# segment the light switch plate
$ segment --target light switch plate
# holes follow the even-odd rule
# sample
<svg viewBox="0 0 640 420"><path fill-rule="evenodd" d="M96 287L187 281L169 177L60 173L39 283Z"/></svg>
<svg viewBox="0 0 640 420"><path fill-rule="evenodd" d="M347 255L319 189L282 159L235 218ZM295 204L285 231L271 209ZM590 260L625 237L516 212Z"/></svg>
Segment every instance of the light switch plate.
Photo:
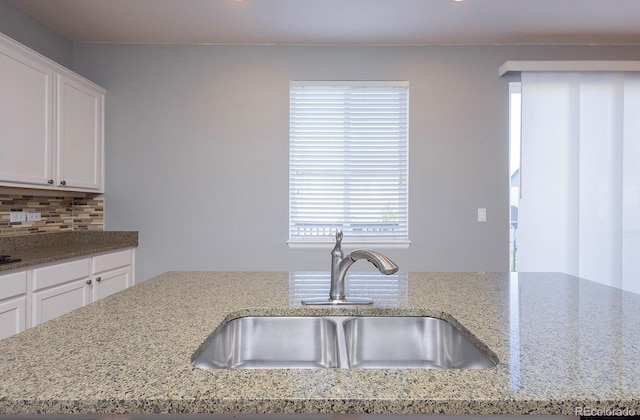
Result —
<svg viewBox="0 0 640 420"><path fill-rule="evenodd" d="M486 208L478 208L477 213L477 218L478 222L483 223L487 221L487 215Z"/></svg>
<svg viewBox="0 0 640 420"><path fill-rule="evenodd" d="M40 221L41 221L41 213L37 212L33 212L31 213L27 213L27 221L31 222Z"/></svg>

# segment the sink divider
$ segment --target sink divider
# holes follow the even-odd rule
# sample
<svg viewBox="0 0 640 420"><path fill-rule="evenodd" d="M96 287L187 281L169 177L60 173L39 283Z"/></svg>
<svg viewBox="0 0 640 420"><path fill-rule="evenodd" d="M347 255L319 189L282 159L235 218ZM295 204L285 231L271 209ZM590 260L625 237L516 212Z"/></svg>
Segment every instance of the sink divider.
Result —
<svg viewBox="0 0 640 420"><path fill-rule="evenodd" d="M337 324L337 333L338 361L338 368L345 369L350 369L349 359L348 354L346 341L345 332L343 324L345 320L352 318L348 316L326 316L323 318L327 318Z"/></svg>

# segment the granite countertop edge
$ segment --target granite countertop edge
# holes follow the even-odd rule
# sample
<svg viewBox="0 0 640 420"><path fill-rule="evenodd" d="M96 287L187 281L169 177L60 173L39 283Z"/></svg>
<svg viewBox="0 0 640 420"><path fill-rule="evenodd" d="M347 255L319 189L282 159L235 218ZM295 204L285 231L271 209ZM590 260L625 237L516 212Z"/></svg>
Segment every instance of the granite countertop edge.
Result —
<svg viewBox="0 0 640 420"><path fill-rule="evenodd" d="M337 414L408 415L513 415L576 416L576 407L582 407L603 414L611 414L620 411L628 412L628 409L620 409L620 404L614 401L604 402L596 399L588 400L562 400L558 401L532 400L466 400L462 398L434 399L409 399L305 398L272 398L258 399L228 398L220 399L213 397L209 399L146 399L118 400L108 399L92 401L66 400L56 400L4 401L0 411L0 415L67 415L71 414L94 415L125 415L132 414L149 415L153 414L168 415L182 414L187 415L290 414L306 415L325 414ZM623 417L619 414L611 417Z"/></svg>
<svg viewBox="0 0 640 420"><path fill-rule="evenodd" d="M138 247L138 231L73 231L69 232L42 233L0 238L0 254L7 254L20 259L20 261L0 265L0 273L34 266L49 263L132 247Z"/></svg>

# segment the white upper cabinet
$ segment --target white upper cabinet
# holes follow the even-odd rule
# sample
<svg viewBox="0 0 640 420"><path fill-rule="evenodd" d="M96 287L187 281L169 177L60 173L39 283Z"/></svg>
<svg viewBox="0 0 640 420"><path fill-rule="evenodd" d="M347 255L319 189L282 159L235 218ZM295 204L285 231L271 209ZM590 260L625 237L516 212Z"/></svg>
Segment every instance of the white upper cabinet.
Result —
<svg viewBox="0 0 640 420"><path fill-rule="evenodd" d="M106 91L102 88L5 36L0 33L0 91L2 95L0 106L0 186L76 191L103 192L104 99Z"/></svg>
<svg viewBox="0 0 640 420"><path fill-rule="evenodd" d="M52 155L54 142L53 119L54 72L42 63L32 59L0 42L0 90L2 97L0 101L0 182L7 182L20 186L29 186L46 185L53 176Z"/></svg>
<svg viewBox="0 0 640 420"><path fill-rule="evenodd" d="M58 74L57 79L57 180L60 186L71 189L92 190L102 191L103 121L103 110L104 94L80 79Z"/></svg>

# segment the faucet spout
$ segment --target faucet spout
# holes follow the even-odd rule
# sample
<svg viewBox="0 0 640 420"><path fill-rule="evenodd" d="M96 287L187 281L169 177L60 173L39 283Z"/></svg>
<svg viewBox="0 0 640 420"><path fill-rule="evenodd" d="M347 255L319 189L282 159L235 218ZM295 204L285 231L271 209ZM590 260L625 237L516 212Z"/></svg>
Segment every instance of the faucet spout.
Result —
<svg viewBox="0 0 640 420"><path fill-rule="evenodd" d="M378 269L380 273L387 275L393 274L398 271L398 266L386 256L378 252L370 250L355 250L346 257L350 259L354 262L361 259L366 259L371 263Z"/></svg>
<svg viewBox="0 0 640 420"><path fill-rule="evenodd" d="M332 274L330 296L330 300L338 301L345 300L345 294L346 274L350 267L358 260L365 259L374 265L380 273L387 275L393 274L398 271L398 266L387 257L380 253L372 250L355 250L342 259L338 263L337 270L332 269ZM332 276L335 271L337 271L336 277Z"/></svg>

